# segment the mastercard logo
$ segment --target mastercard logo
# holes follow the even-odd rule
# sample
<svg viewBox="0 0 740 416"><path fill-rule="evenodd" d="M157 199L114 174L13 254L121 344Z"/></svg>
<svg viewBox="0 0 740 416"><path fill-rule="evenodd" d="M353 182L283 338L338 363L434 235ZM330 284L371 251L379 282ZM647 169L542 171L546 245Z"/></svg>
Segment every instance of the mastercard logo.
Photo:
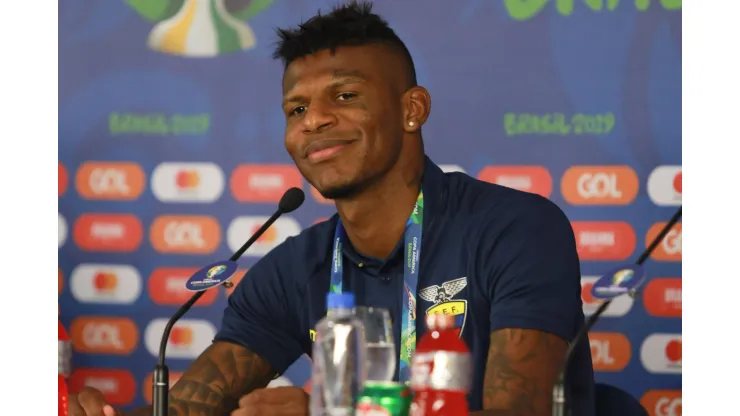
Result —
<svg viewBox="0 0 740 416"><path fill-rule="evenodd" d="M196 189L200 183L200 178L198 172L195 170L181 170L177 172L175 177L175 181L177 188L184 191Z"/></svg>
<svg viewBox="0 0 740 416"><path fill-rule="evenodd" d="M193 330L188 327L176 327L172 329L172 330L168 339L168 343L173 346L180 347L186 347L190 345L193 341Z"/></svg>
<svg viewBox="0 0 740 416"><path fill-rule="evenodd" d="M68 174L66 169L64 165L60 162L58 162L58 196L60 197L66 192L68 184Z"/></svg>
<svg viewBox="0 0 740 416"><path fill-rule="evenodd" d="M118 285L118 278L115 273L107 272L99 272L94 275L93 281L93 286L96 291L102 293L109 293L114 291Z"/></svg>
<svg viewBox="0 0 740 416"><path fill-rule="evenodd" d="M74 371L70 378L69 387L71 393L77 393L87 386L94 388L102 392L106 402L112 405L124 406L129 404L133 401L136 391L136 384L132 374L128 371L124 370L80 368Z"/></svg>

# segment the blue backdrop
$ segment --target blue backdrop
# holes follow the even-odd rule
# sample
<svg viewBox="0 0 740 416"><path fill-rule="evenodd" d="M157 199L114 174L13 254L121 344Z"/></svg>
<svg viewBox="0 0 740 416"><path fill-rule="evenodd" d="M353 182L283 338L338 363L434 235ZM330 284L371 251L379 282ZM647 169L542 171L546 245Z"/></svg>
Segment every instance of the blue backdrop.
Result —
<svg viewBox="0 0 740 416"><path fill-rule="evenodd" d="M284 119L281 110L281 64L271 59L275 27L293 26L334 2L311 0L67 0L59 6L59 273L61 319L75 342L73 389L85 383L101 388L112 402L128 408L144 404L163 318L170 316L185 298L181 280L193 269L228 256L272 210L282 190L296 184L308 192L305 205L264 237L239 263L245 270L274 245L334 212L333 206L317 199L295 170L283 146ZM435 162L482 179L546 195L562 207L576 228L585 283L622 262L636 260L655 224L668 220L681 200L681 0L508 0L498 1L376 0L376 11L387 18L413 54L420 84L430 89L434 108L424 131L426 151ZM618 385L642 400L653 415L680 414L681 364L681 235L677 227L646 266L650 282L644 295L633 302L625 298L595 327L592 344L598 380ZM218 327L228 293L220 289L191 311L170 339L170 369L182 372ZM302 386L309 378L309 362L303 357L279 380ZM593 310L593 300L585 293L586 309Z"/></svg>

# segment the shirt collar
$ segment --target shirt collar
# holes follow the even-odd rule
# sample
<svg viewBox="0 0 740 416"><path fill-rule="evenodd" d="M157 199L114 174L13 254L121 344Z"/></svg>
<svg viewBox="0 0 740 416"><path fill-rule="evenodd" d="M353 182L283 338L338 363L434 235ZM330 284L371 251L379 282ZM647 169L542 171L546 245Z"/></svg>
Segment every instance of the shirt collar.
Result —
<svg viewBox="0 0 740 416"><path fill-rule="evenodd" d="M425 234L430 231L436 219L440 217L446 207L447 178L443 171L427 156L425 156L425 165L422 180L422 189L424 193L424 204L422 232ZM356 265L362 264L362 267L374 268L379 268L395 259L399 257L403 251L404 237L401 237L395 248L386 260L371 258L362 255L354 250L350 243L343 246L343 254Z"/></svg>

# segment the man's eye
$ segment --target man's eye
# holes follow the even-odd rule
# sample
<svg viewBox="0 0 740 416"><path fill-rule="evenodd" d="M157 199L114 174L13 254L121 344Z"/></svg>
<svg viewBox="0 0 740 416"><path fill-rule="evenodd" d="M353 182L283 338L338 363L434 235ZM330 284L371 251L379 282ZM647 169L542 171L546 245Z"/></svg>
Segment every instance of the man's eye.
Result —
<svg viewBox="0 0 740 416"><path fill-rule="evenodd" d="M289 113L290 116L298 115L306 111L304 106L298 106L291 110Z"/></svg>
<svg viewBox="0 0 740 416"><path fill-rule="evenodd" d="M338 95L337 98L339 100L345 101L353 98L356 97L357 94L353 93L342 93Z"/></svg>

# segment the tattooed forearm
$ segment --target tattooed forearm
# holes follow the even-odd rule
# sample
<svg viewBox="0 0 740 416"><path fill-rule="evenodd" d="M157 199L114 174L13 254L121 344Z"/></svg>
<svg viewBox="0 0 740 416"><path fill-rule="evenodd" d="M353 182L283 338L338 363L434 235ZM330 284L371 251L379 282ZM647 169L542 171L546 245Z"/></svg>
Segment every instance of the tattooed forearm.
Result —
<svg viewBox="0 0 740 416"><path fill-rule="evenodd" d="M506 410L517 416L528 416L547 414L551 408L552 390L567 348L567 343L557 336L539 331L519 329L502 329L491 334L484 384L483 409Z"/></svg>
<svg viewBox="0 0 740 416"><path fill-rule="evenodd" d="M173 416L206 416L226 414L238 407L238 401L241 397L254 390L266 386L272 378L273 372L268 363L256 354L240 346L227 343L215 343L210 346L195 360L170 391L168 415ZM138 416L151 413L151 406L130 413L126 416Z"/></svg>

